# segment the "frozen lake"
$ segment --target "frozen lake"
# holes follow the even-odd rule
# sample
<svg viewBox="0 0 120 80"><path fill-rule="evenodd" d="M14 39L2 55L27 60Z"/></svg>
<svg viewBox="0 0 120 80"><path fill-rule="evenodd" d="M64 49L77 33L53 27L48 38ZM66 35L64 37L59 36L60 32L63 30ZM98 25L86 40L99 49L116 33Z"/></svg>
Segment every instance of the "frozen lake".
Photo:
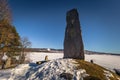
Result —
<svg viewBox="0 0 120 80"><path fill-rule="evenodd" d="M120 59L120 56L110 55L100 55L96 54L90 55L86 54L85 56L85 60L88 61L93 60L94 62L95 63L100 65L109 69L120 68L120 61L119 63ZM46 55L47 55L49 60L61 58L63 58L63 53L51 53L37 52L32 52L27 54L26 59L28 59L28 57L31 61L32 62L40 61L44 60Z"/></svg>

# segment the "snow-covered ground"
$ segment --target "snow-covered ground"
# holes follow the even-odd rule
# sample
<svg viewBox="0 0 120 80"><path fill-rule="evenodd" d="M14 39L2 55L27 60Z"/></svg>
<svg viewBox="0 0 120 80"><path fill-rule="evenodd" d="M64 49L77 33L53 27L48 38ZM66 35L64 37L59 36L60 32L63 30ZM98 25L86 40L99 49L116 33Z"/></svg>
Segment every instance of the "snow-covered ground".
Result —
<svg viewBox="0 0 120 80"><path fill-rule="evenodd" d="M115 68L120 69L120 61L119 63L120 59L120 56L110 55L100 55L96 54L90 55L86 54L85 56L85 60L88 61L93 60L94 62L95 63L107 68L112 70L113 69ZM28 57L31 61L32 62L40 61L44 60L46 55L47 55L49 60L61 58L63 58L63 53L46 53L32 52L33 53L29 53L26 57L26 60Z"/></svg>
<svg viewBox="0 0 120 80"><path fill-rule="evenodd" d="M94 54L92 55L85 55L85 60L88 61L93 60L94 62L95 63L107 68L111 70L115 68L120 69L120 61L119 63L120 59L120 56L110 55L100 55ZM28 53L26 57L26 59L28 59L32 62L30 63L35 63L36 61L40 61L44 60L46 55L47 55L49 60L58 59L59 58L63 58L63 53L46 53L34 52L30 52L32 53ZM18 75L21 74L23 72L25 72L25 70L28 71L26 70L31 66L28 64L24 64L26 65L22 65L18 67L16 68L18 69L15 69L9 70L11 69L7 70L0 70L0 80L8 80L9 77L11 77L9 76L13 74L10 74L14 71L15 72L14 70L16 70L16 75L17 73ZM13 80L11 79L9 79L9 80ZM26 69L24 69L25 67ZM19 72L20 71L22 72Z"/></svg>
<svg viewBox="0 0 120 80"><path fill-rule="evenodd" d="M100 65L110 70L114 69L115 68L120 69L120 61L119 63L120 59L120 56L110 55L101 55L96 54L92 55L85 55L86 59L84 60L89 61L92 59L94 62L95 63Z"/></svg>
<svg viewBox="0 0 120 80"><path fill-rule="evenodd" d="M9 69L5 70L0 70L0 80L7 80L9 78L12 71L11 70L13 69Z"/></svg>
<svg viewBox="0 0 120 80"><path fill-rule="evenodd" d="M37 52L31 52L33 53L29 53L26 55L26 59L30 60L28 59L30 59L32 63L33 62L45 60L45 56L48 56L48 59L51 60L61 58L63 58L63 53L51 53Z"/></svg>

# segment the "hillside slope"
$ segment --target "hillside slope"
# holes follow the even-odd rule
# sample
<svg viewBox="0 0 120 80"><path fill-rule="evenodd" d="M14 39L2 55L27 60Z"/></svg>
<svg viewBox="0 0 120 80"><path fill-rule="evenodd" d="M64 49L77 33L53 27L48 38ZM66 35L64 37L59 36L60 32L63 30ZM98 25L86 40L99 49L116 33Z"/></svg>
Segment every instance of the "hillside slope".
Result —
<svg viewBox="0 0 120 80"><path fill-rule="evenodd" d="M9 79L10 80L78 80L80 79L89 80L93 79L91 80L120 80L120 78L118 76L111 72L103 68L102 67L95 64L90 63L85 61L74 59L56 59L58 60L54 60L41 64L42 65L28 64L23 64L18 66L14 69L13 70L11 75Z"/></svg>

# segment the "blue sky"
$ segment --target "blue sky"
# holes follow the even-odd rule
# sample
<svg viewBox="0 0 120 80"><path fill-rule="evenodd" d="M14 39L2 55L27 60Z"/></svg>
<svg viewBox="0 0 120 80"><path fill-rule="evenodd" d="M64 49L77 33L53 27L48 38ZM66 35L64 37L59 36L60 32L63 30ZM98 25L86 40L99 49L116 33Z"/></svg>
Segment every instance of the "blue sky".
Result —
<svg viewBox="0 0 120 80"><path fill-rule="evenodd" d="M20 36L27 36L32 43L32 47L39 48L63 48L64 36L66 24L66 12L70 10L70 9L77 8L77 9L79 13L79 17L82 31L82 35L84 44L84 48L87 50L103 52L107 52L120 53L120 7L120 0L9 0L9 3L12 11L13 19L13 25L17 27L16 28Z"/></svg>

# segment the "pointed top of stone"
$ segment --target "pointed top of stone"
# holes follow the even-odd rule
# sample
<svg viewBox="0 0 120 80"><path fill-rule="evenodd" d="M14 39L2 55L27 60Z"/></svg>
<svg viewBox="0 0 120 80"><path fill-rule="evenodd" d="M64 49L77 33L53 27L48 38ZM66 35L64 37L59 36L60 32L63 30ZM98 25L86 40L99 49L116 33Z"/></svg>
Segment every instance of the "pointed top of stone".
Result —
<svg viewBox="0 0 120 80"><path fill-rule="evenodd" d="M79 20L79 17L77 9L74 8L74 9L67 11L66 17L66 21L69 25L69 21L70 22L73 24L75 20Z"/></svg>
<svg viewBox="0 0 120 80"><path fill-rule="evenodd" d="M74 16L78 16L78 12L76 8L72 9L67 12L67 16ZM75 15L73 15L73 14L74 14Z"/></svg>

